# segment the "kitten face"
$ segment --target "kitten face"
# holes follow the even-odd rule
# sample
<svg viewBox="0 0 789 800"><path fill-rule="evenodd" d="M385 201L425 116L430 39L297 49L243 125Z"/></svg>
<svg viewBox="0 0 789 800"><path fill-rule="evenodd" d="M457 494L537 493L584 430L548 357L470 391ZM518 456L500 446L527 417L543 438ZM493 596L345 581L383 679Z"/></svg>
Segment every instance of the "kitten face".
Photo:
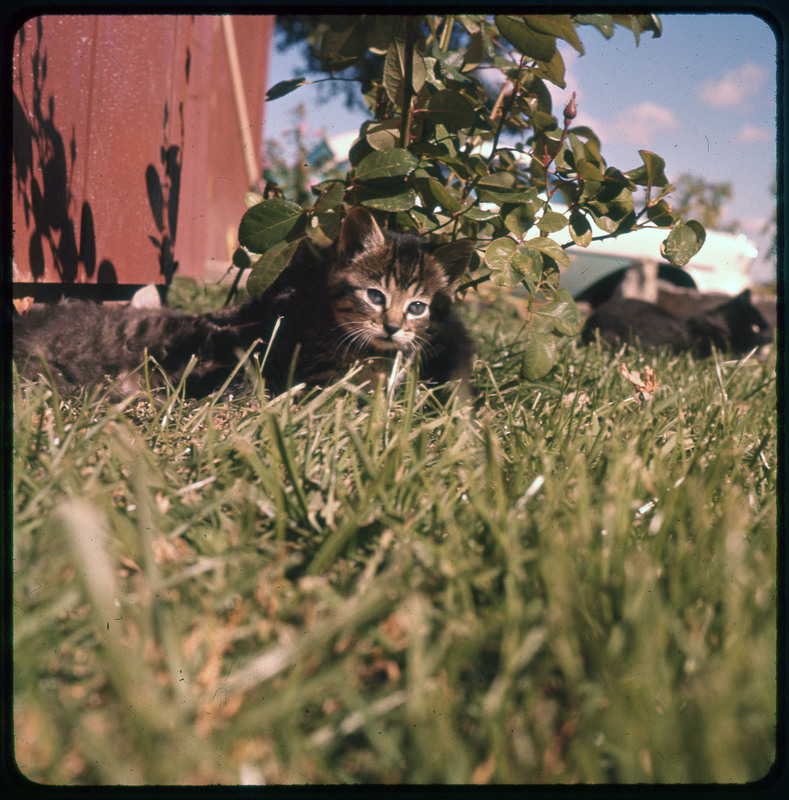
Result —
<svg viewBox="0 0 789 800"><path fill-rule="evenodd" d="M392 281L377 281L364 288L356 290L360 304L368 314L359 321L358 329L364 333L371 348L386 352L398 349L404 352L414 350L419 337L419 331L428 327L430 320L430 306L431 296L426 293L417 291L402 290Z"/></svg>
<svg viewBox="0 0 789 800"><path fill-rule="evenodd" d="M329 280L333 312L340 334L341 343L352 353L394 354L398 350L408 357L428 343L437 325L449 310L455 289L473 250L473 243L463 240L437 248L429 245L420 237L381 231L370 214L357 208L342 229L353 231L342 243Z"/></svg>
<svg viewBox="0 0 789 800"><path fill-rule="evenodd" d="M432 322L431 305L437 292L444 288L438 264L431 265L433 269L414 282L403 281L396 269L397 264L390 264L391 269L380 274L374 265L391 259L392 253L375 251L366 254L362 261L335 275L334 287L338 289L338 297L333 306L335 319L341 330L341 339L351 349L359 352L368 351L393 354L397 349L407 355L415 351L427 339Z"/></svg>

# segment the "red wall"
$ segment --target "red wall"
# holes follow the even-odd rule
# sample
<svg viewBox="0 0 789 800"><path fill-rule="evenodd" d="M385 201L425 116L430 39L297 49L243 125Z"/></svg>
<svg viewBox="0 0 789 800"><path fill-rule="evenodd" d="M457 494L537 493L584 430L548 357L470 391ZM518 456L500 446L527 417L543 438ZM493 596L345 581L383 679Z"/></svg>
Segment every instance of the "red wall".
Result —
<svg viewBox="0 0 789 800"><path fill-rule="evenodd" d="M35 294L41 284L103 284L108 287L168 282L176 261L178 273L200 278L210 262L228 263L244 206L243 193L250 189L221 16L100 15L96 16L44 16L32 19L17 33L14 49L14 177L13 182L14 280L28 285L16 287L15 294ZM275 23L272 16L232 17L255 158L259 163L269 48Z"/></svg>

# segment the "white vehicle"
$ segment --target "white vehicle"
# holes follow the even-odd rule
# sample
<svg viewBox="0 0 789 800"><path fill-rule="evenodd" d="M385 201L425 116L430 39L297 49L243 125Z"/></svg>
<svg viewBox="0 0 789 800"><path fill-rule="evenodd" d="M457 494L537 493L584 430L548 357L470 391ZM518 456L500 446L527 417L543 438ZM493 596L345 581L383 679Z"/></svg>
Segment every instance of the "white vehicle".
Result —
<svg viewBox="0 0 789 800"><path fill-rule="evenodd" d="M642 229L616 237L593 242L586 248L573 246L566 250L572 261L567 271L562 273L561 284L577 299L585 299L595 294L605 294L605 288L613 288L622 278L626 270L643 260L655 260L659 264L658 279L704 292L714 292L735 295L752 285L750 268L758 253L754 244L743 235L707 230L704 244L697 254L682 268L671 265L663 259L660 253L660 246L669 233L669 229ZM594 236L604 233L592 227ZM570 241L568 235L560 243Z"/></svg>

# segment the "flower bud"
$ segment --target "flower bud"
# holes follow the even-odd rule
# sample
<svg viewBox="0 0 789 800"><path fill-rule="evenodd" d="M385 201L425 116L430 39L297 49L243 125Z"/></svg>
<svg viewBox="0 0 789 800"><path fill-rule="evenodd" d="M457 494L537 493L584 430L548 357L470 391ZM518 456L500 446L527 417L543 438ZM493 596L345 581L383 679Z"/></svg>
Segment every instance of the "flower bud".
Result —
<svg viewBox="0 0 789 800"><path fill-rule="evenodd" d="M576 100L576 96L575 91L572 95L571 99L567 105L564 110L564 117L566 121L572 120L576 117L577 113Z"/></svg>

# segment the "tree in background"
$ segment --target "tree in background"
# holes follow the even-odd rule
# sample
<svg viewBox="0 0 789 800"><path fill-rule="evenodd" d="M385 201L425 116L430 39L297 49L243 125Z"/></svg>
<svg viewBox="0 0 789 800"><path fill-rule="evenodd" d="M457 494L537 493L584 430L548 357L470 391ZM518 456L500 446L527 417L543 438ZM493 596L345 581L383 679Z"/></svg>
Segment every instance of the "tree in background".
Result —
<svg viewBox="0 0 789 800"><path fill-rule="evenodd" d="M732 198L732 191L731 184L727 182L717 183L707 182L703 178L687 173L683 173L677 178L672 196L672 208L674 212L682 217L692 217L699 220L706 228L735 233L740 224L735 220L721 223L725 201Z"/></svg>
<svg viewBox="0 0 789 800"><path fill-rule="evenodd" d="M565 66L557 44L560 39L584 54L577 28L590 25L610 39L618 27L629 29L638 44L643 33L661 36L661 24L657 15L611 14L506 15L452 14L409 16L376 15L291 17L282 22L286 41L306 40L309 61L326 76L315 81L335 83L364 103L370 114L350 152L350 169L344 176L325 180L313 188L314 199L248 194L249 208L241 221L235 263L240 268L252 267L247 286L253 295L261 294L289 262L299 246L335 240L346 207L365 205L385 223L442 238L471 237L477 244L465 289L488 280L499 286L524 285L530 293L523 375L536 380L552 368L560 338L577 333L582 319L569 293L558 285L561 271L569 265L567 246L588 246L594 237L592 222L609 237L646 227L667 228L661 255L675 265L684 265L704 243L704 226L673 211L666 199L671 191L662 157L641 149L641 164L625 172L606 163L599 138L589 127L573 125L577 112L574 95L557 115L547 84L565 88ZM266 98L272 102L309 82L304 76L273 85Z"/></svg>

